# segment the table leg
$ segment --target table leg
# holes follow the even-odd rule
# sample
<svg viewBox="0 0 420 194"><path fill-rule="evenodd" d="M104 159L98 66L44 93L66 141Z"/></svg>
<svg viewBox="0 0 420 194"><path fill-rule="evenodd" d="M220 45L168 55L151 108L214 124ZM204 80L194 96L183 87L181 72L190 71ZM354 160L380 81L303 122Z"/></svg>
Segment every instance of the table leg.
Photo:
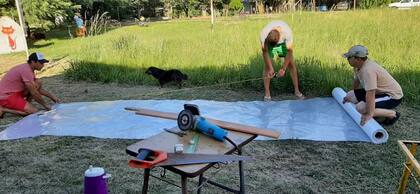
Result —
<svg viewBox="0 0 420 194"><path fill-rule="evenodd" d="M243 171L244 165L243 161L239 161L239 168L240 184L240 188L239 192L242 194L246 193L245 192L245 183L244 185L245 180L243 179L245 179ZM238 155L242 155L242 151L240 147L238 150Z"/></svg>
<svg viewBox="0 0 420 194"><path fill-rule="evenodd" d="M151 169L145 169L144 172L144 178L143 185L142 194L147 194L148 190L148 185L150 174Z"/></svg>
<svg viewBox="0 0 420 194"><path fill-rule="evenodd" d="M199 175L199 180L198 187L200 187L197 191L197 194L201 194L201 189L202 187L201 186L203 183L203 179L204 181L203 176L204 173L203 173Z"/></svg>
<svg viewBox="0 0 420 194"><path fill-rule="evenodd" d="M181 184L182 194L186 194L188 193L187 186L187 177L185 176L181 176Z"/></svg>

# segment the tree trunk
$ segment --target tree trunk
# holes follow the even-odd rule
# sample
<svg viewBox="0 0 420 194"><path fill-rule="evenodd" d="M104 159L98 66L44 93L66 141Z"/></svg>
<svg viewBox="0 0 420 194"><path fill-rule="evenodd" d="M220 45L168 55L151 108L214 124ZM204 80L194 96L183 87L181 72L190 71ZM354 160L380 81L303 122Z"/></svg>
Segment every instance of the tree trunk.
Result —
<svg viewBox="0 0 420 194"><path fill-rule="evenodd" d="M316 0L312 0L312 11L315 11L316 9Z"/></svg>
<svg viewBox="0 0 420 194"><path fill-rule="evenodd" d="M290 11L293 11L291 12L295 11L295 0L289 0Z"/></svg>
<svg viewBox="0 0 420 194"><path fill-rule="evenodd" d="M258 0L255 1L256 5L256 12L257 10L259 14L264 14L265 12L263 1L259 2L258 1Z"/></svg>
<svg viewBox="0 0 420 194"><path fill-rule="evenodd" d="M137 5L137 18L140 19L141 15L141 9L140 5Z"/></svg>

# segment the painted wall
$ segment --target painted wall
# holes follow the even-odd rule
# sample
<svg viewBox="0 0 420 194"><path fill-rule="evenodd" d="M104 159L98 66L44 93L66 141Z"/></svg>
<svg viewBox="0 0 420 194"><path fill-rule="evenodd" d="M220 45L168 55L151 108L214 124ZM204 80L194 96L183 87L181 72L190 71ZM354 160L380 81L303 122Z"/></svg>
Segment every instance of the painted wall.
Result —
<svg viewBox="0 0 420 194"><path fill-rule="evenodd" d="M25 51L26 49L26 41L24 33L22 29L19 24L9 17L5 16L4 16L0 18L0 54L10 53L14 52Z"/></svg>

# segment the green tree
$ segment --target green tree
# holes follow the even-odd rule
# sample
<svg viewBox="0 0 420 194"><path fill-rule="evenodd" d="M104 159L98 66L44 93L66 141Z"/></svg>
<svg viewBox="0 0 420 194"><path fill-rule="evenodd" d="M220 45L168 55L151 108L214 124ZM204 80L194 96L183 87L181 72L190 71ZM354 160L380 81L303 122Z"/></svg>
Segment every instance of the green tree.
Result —
<svg viewBox="0 0 420 194"><path fill-rule="evenodd" d="M385 6L393 1L389 0L360 0L362 1L358 1L357 4L358 4L360 8L365 9L367 9L375 7Z"/></svg>
<svg viewBox="0 0 420 194"><path fill-rule="evenodd" d="M184 15L187 17L191 16L195 16L200 15L201 11L201 5L205 4L208 5L210 1L207 1L204 3L199 0L175 0L173 1L175 12L180 15Z"/></svg>
<svg viewBox="0 0 420 194"><path fill-rule="evenodd" d="M49 30L55 26L55 20L57 17L61 17L64 19L75 9L81 6L73 5L70 0L21 0L22 5L25 19L25 21L29 23L30 27L41 28L45 30ZM18 17L15 4L15 0L0 0L0 15L6 15L11 17L17 21Z"/></svg>
<svg viewBox="0 0 420 194"><path fill-rule="evenodd" d="M72 13L74 9L80 8L80 6L74 4L69 0L22 0L22 4L25 16L25 20L31 25L31 27L41 28L47 30L49 30L55 26L54 20L55 21L56 17L61 17L66 18Z"/></svg>
<svg viewBox="0 0 420 194"><path fill-rule="evenodd" d="M179 16L185 14L186 17L189 17L189 13L190 7L191 2L190 1L192 0L174 0L174 6L177 11L177 15Z"/></svg>
<svg viewBox="0 0 420 194"><path fill-rule="evenodd" d="M241 0L231 0L229 4L229 9L235 12L243 9L244 8L242 3Z"/></svg>
<svg viewBox="0 0 420 194"><path fill-rule="evenodd" d="M136 16L138 19L142 16L142 12L143 12L148 3L148 0L132 0L129 2L129 6L133 8L135 8L136 12ZM165 0L167 1L169 0Z"/></svg>
<svg viewBox="0 0 420 194"><path fill-rule="evenodd" d="M76 5L80 5L82 8L83 9L92 9L93 4L95 0L71 0L72 3Z"/></svg>
<svg viewBox="0 0 420 194"><path fill-rule="evenodd" d="M8 16L16 20L17 20L17 11L14 5L14 0L0 0L0 16Z"/></svg>

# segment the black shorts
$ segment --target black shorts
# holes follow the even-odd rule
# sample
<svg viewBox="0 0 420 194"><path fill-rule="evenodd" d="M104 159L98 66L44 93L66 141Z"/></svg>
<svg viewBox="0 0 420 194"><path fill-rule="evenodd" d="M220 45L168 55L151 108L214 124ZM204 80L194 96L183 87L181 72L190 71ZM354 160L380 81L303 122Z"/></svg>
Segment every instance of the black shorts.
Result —
<svg viewBox="0 0 420 194"><path fill-rule="evenodd" d="M402 99L403 98L396 100L397 99L393 99L387 94L376 94L375 97L375 107L378 108L388 109L392 109L396 107L401 103ZM363 89L355 89L354 92L357 99L357 101L361 102L362 101L366 102L366 91Z"/></svg>

